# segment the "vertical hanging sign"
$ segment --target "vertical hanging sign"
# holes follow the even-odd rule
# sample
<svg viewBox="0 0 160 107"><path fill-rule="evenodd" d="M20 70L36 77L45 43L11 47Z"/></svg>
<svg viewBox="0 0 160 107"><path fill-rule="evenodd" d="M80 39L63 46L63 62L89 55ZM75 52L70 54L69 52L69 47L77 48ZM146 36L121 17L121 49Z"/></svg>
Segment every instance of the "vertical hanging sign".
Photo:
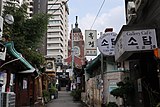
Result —
<svg viewBox="0 0 160 107"><path fill-rule="evenodd" d="M85 55L88 56L96 56L97 54L97 30L85 30Z"/></svg>

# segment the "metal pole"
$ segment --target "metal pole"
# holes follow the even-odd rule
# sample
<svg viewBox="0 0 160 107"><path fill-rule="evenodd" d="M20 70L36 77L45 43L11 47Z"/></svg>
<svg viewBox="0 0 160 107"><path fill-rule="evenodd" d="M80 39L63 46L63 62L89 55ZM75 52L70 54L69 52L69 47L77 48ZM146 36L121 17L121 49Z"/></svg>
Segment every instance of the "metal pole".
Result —
<svg viewBox="0 0 160 107"><path fill-rule="evenodd" d="M71 37L72 51L71 50L72 58L72 66L71 64L72 68L72 77L71 75L72 79L72 83L74 83L74 75L73 77L74 73L73 75L74 65L74 43L73 30L73 24L71 24ZM75 86L74 85L76 84L72 84L73 87L71 88L74 88ZM72 90L73 90L73 89L72 89Z"/></svg>
<svg viewBox="0 0 160 107"><path fill-rule="evenodd" d="M3 0L0 0L0 18L3 18L1 17L2 15L2 10L3 4ZM2 99L1 97L2 91L2 86L0 86L0 107L2 106L1 98ZM2 30L1 27L0 29ZM2 22L3 24L3 21ZM0 32L1 32L1 31L0 30Z"/></svg>
<svg viewBox="0 0 160 107"><path fill-rule="evenodd" d="M3 4L3 0L0 0L0 16L2 16L2 10Z"/></svg>
<svg viewBox="0 0 160 107"><path fill-rule="evenodd" d="M103 60L103 54L101 52L101 80L102 84L101 82L102 88L102 94L101 92L102 96L101 95L102 99L102 102L101 103L103 107L104 101L104 67L103 63L104 65ZM100 36L104 35L102 34L104 33L100 32Z"/></svg>
<svg viewBox="0 0 160 107"><path fill-rule="evenodd" d="M72 71L74 68L74 44L73 31L73 24L71 24L71 30L72 28L71 33L72 39L71 37L72 41L71 40L72 43Z"/></svg>
<svg viewBox="0 0 160 107"><path fill-rule="evenodd" d="M104 76L103 72L104 74L103 69L103 54L101 52L101 78L102 82L101 80L102 84L102 105L104 102L104 84L103 86L104 82Z"/></svg>
<svg viewBox="0 0 160 107"><path fill-rule="evenodd" d="M2 107L2 101L1 103L2 99L1 97L2 91L2 85L0 83L0 107ZM0 0L0 19L2 15L2 12L3 0ZM1 29L1 28L0 27L0 29ZM1 32L1 31L0 30L0 32Z"/></svg>

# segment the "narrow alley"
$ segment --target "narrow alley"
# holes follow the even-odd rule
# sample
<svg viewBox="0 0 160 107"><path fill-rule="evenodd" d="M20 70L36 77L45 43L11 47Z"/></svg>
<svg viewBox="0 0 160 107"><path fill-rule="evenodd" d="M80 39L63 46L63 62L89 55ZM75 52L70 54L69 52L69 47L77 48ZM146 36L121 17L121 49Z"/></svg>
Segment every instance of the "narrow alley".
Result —
<svg viewBox="0 0 160 107"><path fill-rule="evenodd" d="M48 103L46 107L88 107L84 105L79 101L74 102L71 95L70 94L70 90L69 92L63 91L59 91L58 96L58 98L53 100Z"/></svg>

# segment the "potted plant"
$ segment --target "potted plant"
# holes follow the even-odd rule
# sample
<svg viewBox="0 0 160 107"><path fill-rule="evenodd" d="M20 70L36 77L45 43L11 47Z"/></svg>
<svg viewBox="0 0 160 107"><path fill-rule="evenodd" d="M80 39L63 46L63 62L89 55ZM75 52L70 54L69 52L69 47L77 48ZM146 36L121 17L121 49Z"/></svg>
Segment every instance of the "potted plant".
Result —
<svg viewBox="0 0 160 107"><path fill-rule="evenodd" d="M73 95L73 100L76 101L80 101L81 99L81 90L79 89L75 89L77 90L72 90L71 93L72 97Z"/></svg>
<svg viewBox="0 0 160 107"><path fill-rule="evenodd" d="M58 90L55 86L51 86L51 88L49 90L50 94L50 98L53 99L59 98L58 97Z"/></svg>
<svg viewBox="0 0 160 107"><path fill-rule="evenodd" d="M114 89L109 93L117 98L119 97L123 99L123 103L124 107L128 106L126 105L129 104L130 100L129 102L129 97L131 97L134 91L134 88L133 83L129 80L130 79L126 77L124 80L117 83L118 88Z"/></svg>
<svg viewBox="0 0 160 107"><path fill-rule="evenodd" d="M44 102L47 103L50 99L50 94L47 90L43 90L42 92L43 94Z"/></svg>

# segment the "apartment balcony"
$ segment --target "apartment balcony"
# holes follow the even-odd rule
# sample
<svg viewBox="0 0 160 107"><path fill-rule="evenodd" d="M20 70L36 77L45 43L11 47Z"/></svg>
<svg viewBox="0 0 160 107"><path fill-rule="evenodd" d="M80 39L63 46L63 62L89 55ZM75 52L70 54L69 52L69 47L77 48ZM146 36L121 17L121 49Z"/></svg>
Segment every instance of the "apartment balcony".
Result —
<svg viewBox="0 0 160 107"><path fill-rule="evenodd" d="M61 52L49 52L48 50L47 55L48 56L55 56L55 57L59 55L63 56L63 53Z"/></svg>
<svg viewBox="0 0 160 107"><path fill-rule="evenodd" d="M63 24L61 23L49 23L48 26L63 26Z"/></svg>
<svg viewBox="0 0 160 107"><path fill-rule="evenodd" d="M48 20L63 20L62 16L60 15L54 15Z"/></svg>
<svg viewBox="0 0 160 107"><path fill-rule="evenodd" d="M59 5L54 5L54 3L48 2L48 10L53 9L57 9L61 6Z"/></svg>
<svg viewBox="0 0 160 107"><path fill-rule="evenodd" d="M46 31L49 32L63 32L62 29L59 28L59 29L50 28Z"/></svg>
<svg viewBox="0 0 160 107"><path fill-rule="evenodd" d="M62 38L64 37L60 34L54 35L49 34L48 33L47 38Z"/></svg>
<svg viewBox="0 0 160 107"><path fill-rule="evenodd" d="M58 40L47 40L47 44L60 44L62 45L63 43L60 39ZM55 45L53 45L53 46L54 46Z"/></svg>
<svg viewBox="0 0 160 107"><path fill-rule="evenodd" d="M59 46L47 46L47 50L63 50L63 48Z"/></svg>
<svg viewBox="0 0 160 107"><path fill-rule="evenodd" d="M48 11L48 14L57 14L58 15L63 14L62 11L58 10L53 10L51 11L52 10Z"/></svg>

